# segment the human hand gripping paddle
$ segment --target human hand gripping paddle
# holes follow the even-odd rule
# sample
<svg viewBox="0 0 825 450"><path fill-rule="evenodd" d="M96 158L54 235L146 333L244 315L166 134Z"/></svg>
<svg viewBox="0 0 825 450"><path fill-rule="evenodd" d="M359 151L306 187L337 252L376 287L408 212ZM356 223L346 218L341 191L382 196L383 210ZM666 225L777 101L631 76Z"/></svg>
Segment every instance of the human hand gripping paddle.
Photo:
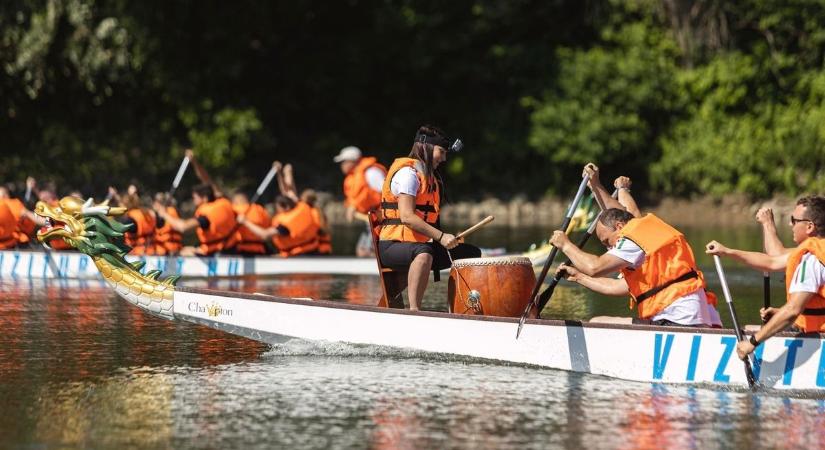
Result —
<svg viewBox="0 0 825 450"><path fill-rule="evenodd" d="M280 165L277 161L273 163L271 168L258 187L247 208L247 211L253 204L257 202L277 173ZM230 231L223 239L221 247L223 247L236 232L242 224L242 220L239 220ZM240 216L241 218L245 217L246 211Z"/></svg>
<svg viewBox="0 0 825 450"><path fill-rule="evenodd" d="M537 316L540 316L543 309L549 301L552 296L557 285L564 276L564 272L557 272L546 289L540 294L538 303ZM600 197L596 197L601 209L599 213L594 218L586 232L578 242L577 246L581 248L585 245L593 234L597 223L604 212L605 208L600 199ZM617 188L612 194L613 199L617 197L619 191ZM565 265L571 265L571 260L567 258Z"/></svg>
<svg viewBox="0 0 825 450"><path fill-rule="evenodd" d="M713 257L716 268L722 287L726 302L728 306L737 340L737 342L743 341L743 333L739 326L737 317L722 265L721 264L719 256L714 254ZM746 379L751 390L755 387L756 381L752 369L750 359L747 358L743 360L745 369ZM713 250L710 246L709 249Z"/></svg>
<svg viewBox="0 0 825 450"><path fill-rule="evenodd" d="M516 339L518 339L525 321L529 315L532 308L538 306L539 299L537 295L548 272L558 252L558 248L554 246L544 265L531 294L529 302L520 318L517 330ZM574 198L569 207L564 220L560 228L566 232L575 211L582 197L590 179L589 175L584 175L582 181Z"/></svg>

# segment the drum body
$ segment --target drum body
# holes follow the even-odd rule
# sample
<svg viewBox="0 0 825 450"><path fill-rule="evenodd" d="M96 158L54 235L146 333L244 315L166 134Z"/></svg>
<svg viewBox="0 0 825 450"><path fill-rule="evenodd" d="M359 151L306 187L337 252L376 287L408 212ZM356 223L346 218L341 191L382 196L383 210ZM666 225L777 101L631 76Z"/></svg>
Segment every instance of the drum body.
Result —
<svg viewBox="0 0 825 450"><path fill-rule="evenodd" d="M507 317L519 317L527 304L536 282L535 274L530 260L525 257L494 257L492 258L472 258L455 260L450 273L448 289L448 304L451 308L451 312L458 314L481 315Z"/></svg>

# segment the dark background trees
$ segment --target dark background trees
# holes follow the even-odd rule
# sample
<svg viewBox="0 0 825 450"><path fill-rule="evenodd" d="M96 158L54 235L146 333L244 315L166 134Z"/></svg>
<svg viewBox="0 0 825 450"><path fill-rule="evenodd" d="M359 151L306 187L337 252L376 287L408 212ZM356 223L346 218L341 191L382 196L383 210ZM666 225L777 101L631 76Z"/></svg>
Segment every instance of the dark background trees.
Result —
<svg viewBox="0 0 825 450"><path fill-rule="evenodd" d="M596 161L610 174L628 174L651 195L717 195L736 191L756 197L821 190L825 149L825 73L823 69L825 6L816 2L720 1L611 1L599 2L459 0L450 2L381 0L263 2L20 0L0 4L0 152L0 181L21 183L27 174L55 181L64 193L73 187L101 196L107 185L137 182L148 190L167 189L185 147L193 146L205 165L227 186L252 190L274 158L295 164L299 186L338 192L341 174L330 158L344 145L356 145L386 162L406 152L418 124L437 123L466 142L466 150L450 159L447 169L452 195L464 198L565 193L574 187L583 162Z"/></svg>

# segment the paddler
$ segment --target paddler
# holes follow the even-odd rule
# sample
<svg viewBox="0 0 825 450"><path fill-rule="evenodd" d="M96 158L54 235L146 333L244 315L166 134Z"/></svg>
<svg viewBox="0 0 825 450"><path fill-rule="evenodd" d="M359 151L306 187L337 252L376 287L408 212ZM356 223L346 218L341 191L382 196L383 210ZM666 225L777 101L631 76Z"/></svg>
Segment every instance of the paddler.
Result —
<svg viewBox="0 0 825 450"><path fill-rule="evenodd" d="M463 146L462 141L449 139L443 131L436 127L425 125L418 129L409 155L395 160L388 171L381 193L381 209L383 217L378 245L381 264L386 267L407 272L407 284L410 310L420 309L431 270L438 271L451 266L451 260L480 257L481 253L477 247L460 242L454 235L440 230L439 217L443 184L438 167L447 160L448 151L458 152Z"/></svg>
<svg viewBox="0 0 825 450"><path fill-rule="evenodd" d="M317 193L312 189L306 189L301 192L300 196L297 195L297 188L294 179L293 169L291 164L286 164L283 169L278 171L277 176L278 184L281 194L288 197L297 203L301 201L310 206L313 220L317 227L318 243L317 253L323 255L328 255L332 253L332 249L331 234L326 217L319 204Z"/></svg>
<svg viewBox="0 0 825 450"><path fill-rule="evenodd" d="M0 203L4 203L9 209L14 217L16 222L15 235L18 247L32 243L31 239L34 235L37 227L45 225L45 220L26 208L23 202L17 198L11 197L9 190L6 187L0 186Z"/></svg>
<svg viewBox="0 0 825 450"><path fill-rule="evenodd" d="M157 215L170 224L173 229L181 233L191 230L195 230L200 243L198 247L183 246L180 254L185 256L198 255L212 255L217 253L230 254L237 254L236 221L235 213L231 203L211 180L208 174L195 158L194 152L187 150L186 154L196 173L203 183L192 188L192 197L196 210L193 218L183 219L174 217L166 211L165 205L155 201L153 206Z"/></svg>
<svg viewBox="0 0 825 450"><path fill-rule="evenodd" d="M183 246L182 234L173 228L171 224L158 215L157 219L155 235L155 241L157 253L163 255L177 255L181 250ZM179 219L180 216L175 206L175 199L165 192L160 192L155 195L154 202L164 209L168 215Z"/></svg>
<svg viewBox="0 0 825 450"><path fill-rule="evenodd" d="M245 217L239 217L240 222L261 238L266 240L271 239L278 249L280 256L286 257L304 255L319 255L319 245L318 224L313 216L312 207L302 201L296 201L289 197L280 194L275 200L275 208L276 212L269 227L264 228L248 222Z"/></svg>
<svg viewBox="0 0 825 450"><path fill-rule="evenodd" d="M343 190L345 198L346 214L347 221L351 222L357 213L362 217L370 211L377 210L380 206L381 194L387 171L386 167L377 162L376 157L365 157L359 148L354 146L348 146L341 149L338 155L333 158L334 163L339 163L341 171L344 175ZM372 245L371 231L367 222L366 230L361 233L356 248L356 256L371 256L373 252Z"/></svg>
<svg viewBox="0 0 825 450"><path fill-rule="evenodd" d="M128 186L126 195L121 197L114 187L109 186L109 196L119 204L127 209L125 214L118 217L117 221L132 227L126 233L124 237L127 245L132 248L130 254L135 255L154 255L159 253L156 247L155 239L157 227L157 221L156 214L151 209L144 207L137 187L133 184Z"/></svg>
<svg viewBox="0 0 825 450"><path fill-rule="evenodd" d="M262 255L270 253L263 239L249 229L247 225L251 223L260 226L265 227L269 225L271 220L269 214L263 206L257 203L250 203L248 196L240 191L236 191L232 197L232 206L237 218L244 217L246 223L239 225L237 233L238 244L237 247L238 253L248 255Z"/></svg>
<svg viewBox="0 0 825 450"><path fill-rule="evenodd" d="M790 217L790 224L794 241L798 246L789 252L780 252L774 255L728 248L716 241L707 244L707 254L732 257L759 271L785 271L787 302L780 308L769 307L760 309L760 314L767 322L747 340L740 341L737 346L737 353L742 360L762 342L779 332L784 331L815 333L825 332L825 198L817 196L807 196L799 199Z"/></svg>
<svg viewBox="0 0 825 450"><path fill-rule="evenodd" d="M554 232L550 242L565 254L571 261L572 267L564 265L558 269L564 271L568 280L576 282L598 293L615 296L631 296L630 308L638 308L638 319L598 317L593 320L621 323L686 326L721 326L721 322L714 306L717 298L707 291L703 274L698 268L692 250L683 234L651 213L638 218L624 209L615 207L600 182L598 168L591 163L584 167L595 194L601 196L608 208L601 215L594 231L608 251L600 256L585 252L570 241L561 229ZM624 275L622 279L607 278L603 276L617 271Z"/></svg>

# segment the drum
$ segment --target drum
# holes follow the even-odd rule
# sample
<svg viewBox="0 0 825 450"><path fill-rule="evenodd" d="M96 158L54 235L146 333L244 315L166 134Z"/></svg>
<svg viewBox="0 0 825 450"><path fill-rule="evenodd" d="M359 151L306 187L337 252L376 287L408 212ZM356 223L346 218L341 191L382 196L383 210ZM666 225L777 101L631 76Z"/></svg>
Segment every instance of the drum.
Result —
<svg viewBox="0 0 825 450"><path fill-rule="evenodd" d="M530 260L525 257L489 257L487 258L472 258L455 260L450 273L448 288L448 303L453 313L460 314L513 317L519 317L529 301L536 282L535 274Z"/></svg>

